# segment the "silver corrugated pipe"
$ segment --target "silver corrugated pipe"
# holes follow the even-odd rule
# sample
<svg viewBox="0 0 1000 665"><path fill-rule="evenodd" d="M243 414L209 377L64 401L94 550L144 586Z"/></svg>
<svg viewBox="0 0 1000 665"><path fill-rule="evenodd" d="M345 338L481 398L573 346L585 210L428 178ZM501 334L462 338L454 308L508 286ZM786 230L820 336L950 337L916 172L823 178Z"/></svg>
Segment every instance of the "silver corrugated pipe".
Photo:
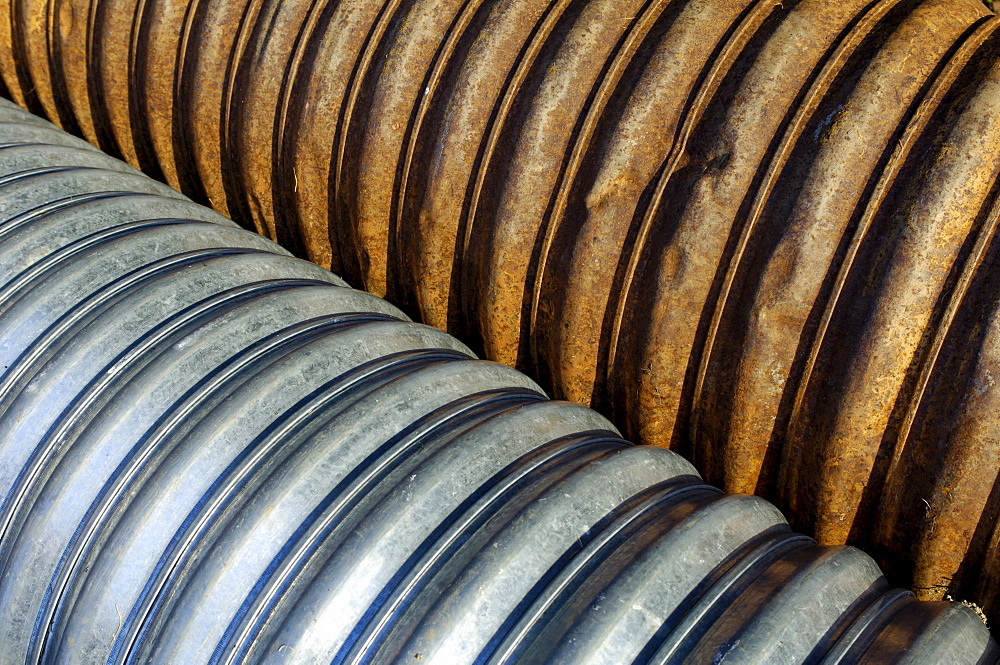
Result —
<svg viewBox="0 0 1000 665"><path fill-rule="evenodd" d="M483 663L538 662L571 663L993 663L998 649L972 609L956 603L916 601L909 592L890 590L875 562L854 547L824 547L791 532L778 511L759 498L724 494L702 483L692 466L671 451L628 444L596 411L546 399L536 384L511 368L475 359L461 343L437 330L412 323L385 301L345 287L342 281L23 112L4 102L0 115L0 655L2 663Z"/></svg>

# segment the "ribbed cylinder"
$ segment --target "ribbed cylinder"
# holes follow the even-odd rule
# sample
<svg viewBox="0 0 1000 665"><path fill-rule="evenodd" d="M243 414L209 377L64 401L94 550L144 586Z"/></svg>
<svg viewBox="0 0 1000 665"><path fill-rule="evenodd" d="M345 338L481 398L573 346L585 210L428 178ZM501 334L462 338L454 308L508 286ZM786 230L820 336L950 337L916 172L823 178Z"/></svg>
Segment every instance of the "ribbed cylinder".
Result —
<svg viewBox="0 0 1000 665"><path fill-rule="evenodd" d="M775 507L754 496L725 495L702 483L693 467L673 451L626 443L606 419L584 406L548 400L534 383L510 367L478 360L453 336L412 322L382 299L347 288L340 279L64 134L5 103L0 112L0 663L446 663L799 663L993 663L1000 654L977 615L962 604L917 601L910 592L891 590L872 559L852 547L822 547L790 530Z"/></svg>
<svg viewBox="0 0 1000 665"><path fill-rule="evenodd" d="M997 432L997 178L1000 173L1000 46L997 21L980 0L325 0L5 0L0 3L0 71L13 98L273 239L462 339L489 358L525 369L556 396L596 406L633 439L683 451L710 482L774 499L800 528L827 544L862 543L924 599L953 595L974 600L993 613L1000 607L1000 443Z"/></svg>

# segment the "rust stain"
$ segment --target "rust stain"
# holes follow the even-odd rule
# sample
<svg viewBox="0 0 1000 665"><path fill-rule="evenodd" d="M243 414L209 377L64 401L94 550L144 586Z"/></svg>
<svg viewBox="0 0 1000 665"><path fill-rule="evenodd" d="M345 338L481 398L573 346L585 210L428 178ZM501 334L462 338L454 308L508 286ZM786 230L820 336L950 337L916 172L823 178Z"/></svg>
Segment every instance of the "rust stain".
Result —
<svg viewBox="0 0 1000 665"><path fill-rule="evenodd" d="M532 372L554 395L597 406L633 438L688 453L709 481L776 500L797 526L825 542L865 545L923 598L966 597L995 617L1000 609L1000 448L997 381L1000 194L1000 45L996 20L979 0L388 0L0 0L0 78L12 99L355 283L394 301L424 321L458 334L487 356Z"/></svg>

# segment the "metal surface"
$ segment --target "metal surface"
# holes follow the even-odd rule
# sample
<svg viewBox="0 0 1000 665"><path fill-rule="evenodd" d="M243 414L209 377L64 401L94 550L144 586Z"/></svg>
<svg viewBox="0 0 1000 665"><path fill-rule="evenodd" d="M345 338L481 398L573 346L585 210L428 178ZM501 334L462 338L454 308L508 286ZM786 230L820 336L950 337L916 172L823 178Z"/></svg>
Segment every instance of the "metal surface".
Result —
<svg viewBox="0 0 1000 665"><path fill-rule="evenodd" d="M909 592L891 589L872 558L851 547L824 547L791 532L778 510L758 497L727 495L702 483L693 467L675 452L624 442L605 418L583 406L548 400L534 382L507 366L476 360L464 345L443 332L407 321L398 309L371 295L346 288L342 280L125 167L95 168L93 148L12 142L18 126L38 140L60 136L30 123L0 123L0 630L0 661L34 663L490 662L995 663L1000 651L977 615L960 604L917 601Z"/></svg>
<svg viewBox="0 0 1000 665"><path fill-rule="evenodd" d="M995 614L1000 606L1000 455L993 398L995 190L1000 163L996 109L1000 54L997 20L979 0L576 0L187 0L5 0L0 3L0 72L10 97L237 220L464 341L487 357L526 370L554 395L598 408L633 439L683 452L711 483L775 500L796 526L827 544L861 544L923 598L965 597Z"/></svg>

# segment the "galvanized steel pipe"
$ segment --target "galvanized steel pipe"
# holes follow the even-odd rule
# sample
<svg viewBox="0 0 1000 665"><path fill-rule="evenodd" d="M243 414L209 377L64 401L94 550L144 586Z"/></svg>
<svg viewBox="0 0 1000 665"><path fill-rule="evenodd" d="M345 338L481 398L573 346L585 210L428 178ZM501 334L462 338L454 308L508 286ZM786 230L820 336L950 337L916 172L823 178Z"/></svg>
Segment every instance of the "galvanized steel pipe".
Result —
<svg viewBox="0 0 1000 665"><path fill-rule="evenodd" d="M993 663L1000 653L976 614L962 604L918 601L907 591L891 590L872 559L852 547L823 547L791 531L775 508L757 497L726 495L702 483L693 467L673 451L627 444L606 419L586 407L548 400L533 382L507 366L477 360L455 337L409 321L397 308L374 296L352 290L337 278L88 146L4 103L0 110L0 661L6 663L327 663L332 662L551 663Z"/></svg>
<svg viewBox="0 0 1000 665"><path fill-rule="evenodd" d="M490 358L526 369L556 395L598 407L634 439L687 453L709 481L776 500L796 525L827 543L862 543L923 598L959 595L996 612L1000 602L1000 443L997 432L997 182L1000 171L1000 38L997 21L980 0L318 0L5 0L0 3L0 73L12 98L287 246L465 340Z"/></svg>

